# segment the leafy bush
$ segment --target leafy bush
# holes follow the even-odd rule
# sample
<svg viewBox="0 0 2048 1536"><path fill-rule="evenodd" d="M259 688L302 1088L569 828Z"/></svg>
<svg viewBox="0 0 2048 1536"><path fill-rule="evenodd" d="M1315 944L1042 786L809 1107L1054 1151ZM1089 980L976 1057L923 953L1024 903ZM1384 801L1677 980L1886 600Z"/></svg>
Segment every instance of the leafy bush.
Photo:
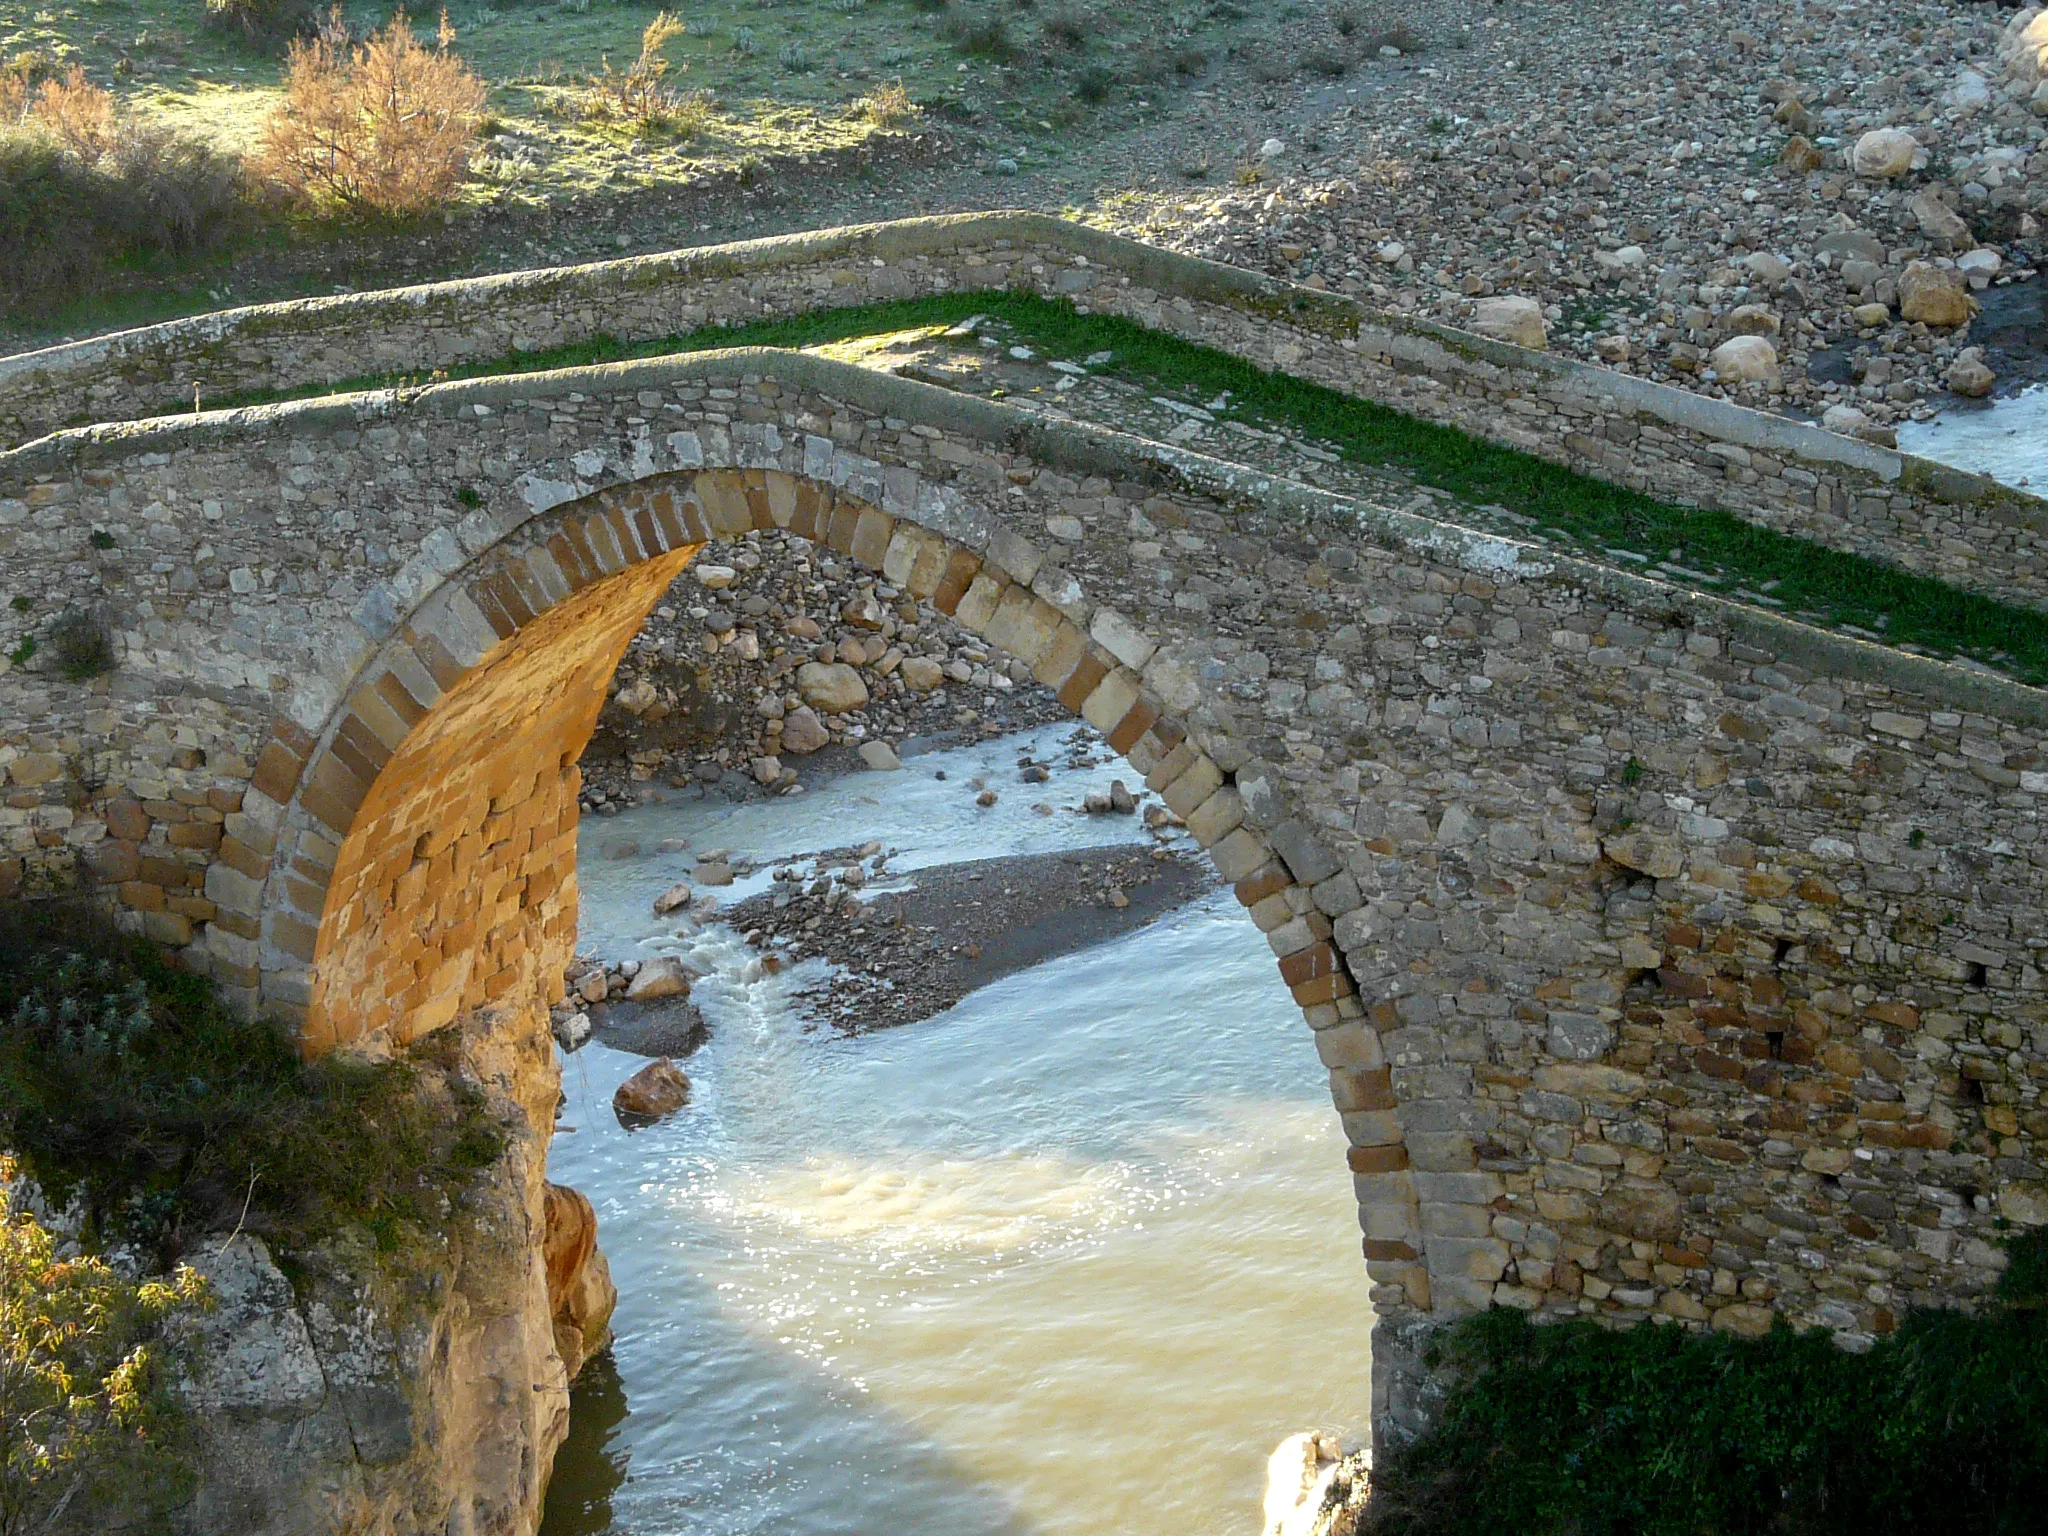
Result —
<svg viewBox="0 0 2048 1536"><path fill-rule="evenodd" d="M444 1221L450 1197L470 1172L497 1157L502 1139L476 1092L426 1061L373 1063L338 1054L307 1065L283 1030L229 1013L205 980L175 969L147 942L119 934L95 914L66 906L16 904L0 911L0 1140L58 1207L80 1198L89 1238L153 1245L168 1263L194 1235L241 1224L288 1247L349 1222L365 1224L387 1250Z"/></svg>
<svg viewBox="0 0 2048 1536"><path fill-rule="evenodd" d="M475 149L485 96L485 85L450 48L454 35L444 14L435 47L422 46L402 15L360 45L351 45L343 28L330 28L311 40L295 40L291 47L284 96L264 125L256 160L259 171L291 203L314 213L370 214L395 219L411 219L444 207L462 182Z"/></svg>
<svg viewBox="0 0 2048 1536"><path fill-rule="evenodd" d="M50 296L91 288L110 268L139 259L188 255L229 239L246 225L251 209L240 165L200 141L131 118L116 109L111 97L76 68L61 76L47 73L36 61L18 59L0 73L0 273L0 303L27 308Z"/></svg>
<svg viewBox="0 0 2048 1536"><path fill-rule="evenodd" d="M1841 1350L1822 1329L1800 1334L1783 1325L1763 1339L1744 1340L1651 1325L1611 1332L1588 1320L1535 1326L1519 1313L1498 1309L1458 1325L1438 1353L1459 1379L1436 1430L1375 1468L1365 1530L1376 1536L1748 1536L1859 1536L1939 1527L1995 1536L2038 1531L2048 1499L2048 1233L2037 1232L2012 1244L2013 1262L1992 1305L1981 1316L1922 1311L1861 1356Z"/></svg>
<svg viewBox="0 0 2048 1536"><path fill-rule="evenodd" d="M161 1515L189 1493L189 1475L175 1456L179 1414L163 1365L165 1323L207 1303L200 1277L182 1268L167 1279L134 1280L93 1256L58 1258L55 1236L27 1212L0 1211L0 1536L57 1529L67 1507L109 1501L147 1515ZM16 1169L0 1157L0 1180L12 1181Z"/></svg>

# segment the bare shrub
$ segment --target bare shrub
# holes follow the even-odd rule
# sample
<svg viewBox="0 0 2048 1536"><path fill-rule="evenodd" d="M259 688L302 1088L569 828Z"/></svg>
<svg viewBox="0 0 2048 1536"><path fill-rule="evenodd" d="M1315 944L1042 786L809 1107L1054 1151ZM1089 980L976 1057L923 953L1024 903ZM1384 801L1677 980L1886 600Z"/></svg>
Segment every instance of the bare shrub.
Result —
<svg viewBox="0 0 2048 1536"><path fill-rule="evenodd" d="M1009 34L1004 18L996 14L974 14L956 5L949 8L941 24L941 31L960 53L1001 62L1009 61L1018 55L1019 49Z"/></svg>
<svg viewBox="0 0 2048 1536"><path fill-rule="evenodd" d="M276 39L306 29L316 15L309 0L204 0L208 21L217 26L238 31L251 40Z"/></svg>
<svg viewBox="0 0 2048 1536"><path fill-rule="evenodd" d="M290 202L315 213L369 214L400 219L416 217L446 205L462 182L475 149L486 91L483 83L451 49L454 34L444 14L435 47L422 46L402 15L358 46L331 30L311 40L293 41L283 99L265 123L255 160L260 174Z"/></svg>
<svg viewBox="0 0 2048 1536"><path fill-rule="evenodd" d="M601 69L577 95L577 112L585 121L625 124L642 133L669 132L688 137L702 131L715 113L715 100L709 91L680 91L666 79L671 66L664 52L669 43L686 33L686 24L664 9L643 30L639 54L627 69L616 72L607 59L601 60Z"/></svg>
<svg viewBox="0 0 2048 1536"><path fill-rule="evenodd" d="M881 84L854 105L857 114L878 128L892 128L917 116L919 110L900 78L895 81Z"/></svg>
<svg viewBox="0 0 2048 1536"><path fill-rule="evenodd" d="M246 182L238 163L201 142L118 111L111 97L76 68L61 76L19 56L0 71L0 273L0 307L25 310L92 287L111 265L141 257L184 256L228 237L245 223L250 210Z"/></svg>
<svg viewBox="0 0 2048 1536"><path fill-rule="evenodd" d="M1044 22L1044 34L1049 42L1069 49L1078 50L1084 47L1088 39L1088 25L1082 18L1070 11L1061 10Z"/></svg>

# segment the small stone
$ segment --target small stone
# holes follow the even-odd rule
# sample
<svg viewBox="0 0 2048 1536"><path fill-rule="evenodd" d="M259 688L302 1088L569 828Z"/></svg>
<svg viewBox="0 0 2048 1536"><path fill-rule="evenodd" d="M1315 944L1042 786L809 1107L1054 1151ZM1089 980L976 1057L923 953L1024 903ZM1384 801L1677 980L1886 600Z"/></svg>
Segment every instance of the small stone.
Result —
<svg viewBox="0 0 2048 1536"><path fill-rule="evenodd" d="M894 748L885 741L870 741L862 744L858 750L858 754L866 768L872 771L887 771L900 770L902 766L901 760Z"/></svg>
<svg viewBox="0 0 2048 1536"><path fill-rule="evenodd" d="M1930 191L1921 191L1909 201L1908 208L1922 232L1934 238L1953 242L1965 239L1969 236L1969 228L1965 221Z"/></svg>
<svg viewBox="0 0 2048 1536"><path fill-rule="evenodd" d="M1469 325L1471 330L1480 335L1534 350L1547 348L1547 330L1541 305L1534 299L1516 296L1480 299L1475 305Z"/></svg>
<svg viewBox="0 0 2048 1536"><path fill-rule="evenodd" d="M1837 404L1828 408L1822 415L1821 424L1827 430L1849 436L1858 436L1871 425L1871 420L1865 412L1852 406Z"/></svg>
<svg viewBox="0 0 2048 1536"><path fill-rule="evenodd" d="M750 762L750 770L756 781L765 786L775 783L779 778L782 770L779 758L773 755L753 757Z"/></svg>
<svg viewBox="0 0 2048 1536"><path fill-rule="evenodd" d="M1020 170L1019 163L1012 157L999 157L994 163L994 171L996 175L1006 177L1013 177L1019 174Z"/></svg>
<svg viewBox="0 0 2048 1536"><path fill-rule="evenodd" d="M644 963L627 988L626 997L629 1002L646 1002L688 994L691 976L678 957L663 954Z"/></svg>
<svg viewBox="0 0 2048 1536"><path fill-rule="evenodd" d="M654 898L652 908L655 914L662 915L688 904L693 898L693 886L689 880L681 880ZM590 1000L595 1001L602 1000L601 996Z"/></svg>
<svg viewBox="0 0 2048 1536"><path fill-rule="evenodd" d="M1881 303L1873 302L1854 306L1851 311L1851 317L1860 328L1870 328L1881 327L1890 321L1891 315L1889 307Z"/></svg>
<svg viewBox="0 0 2048 1536"><path fill-rule="evenodd" d="M784 717L779 738L780 749L784 754L805 755L816 751L830 743L830 734L816 713L807 705L791 711Z"/></svg>
<svg viewBox="0 0 2048 1536"><path fill-rule="evenodd" d="M903 660L900 670L905 686L918 693L927 693L941 686L945 676L942 666L930 657L912 656Z"/></svg>
<svg viewBox="0 0 2048 1536"><path fill-rule="evenodd" d="M696 564L691 567L692 573L701 585L712 590L721 590L732 586L737 577L737 572L733 567L714 564Z"/></svg>
<svg viewBox="0 0 2048 1536"><path fill-rule="evenodd" d="M1724 381L1757 382L1769 385L1782 382L1776 348L1762 336L1742 335L1723 342L1709 353L1708 361L1718 378Z"/></svg>
<svg viewBox="0 0 2048 1536"><path fill-rule="evenodd" d="M1111 781L1109 792L1109 804L1111 811L1117 814L1129 815L1135 811L1135 801L1130 791L1120 778Z"/></svg>
<svg viewBox="0 0 2048 1536"><path fill-rule="evenodd" d="M997 792L993 790L984 790L976 796L975 804L979 807L986 808L994 806L998 800Z"/></svg>
<svg viewBox="0 0 2048 1536"><path fill-rule="evenodd" d="M1276 137L1270 137L1262 143L1258 153L1261 159L1269 160L1285 153L1287 147L1284 141Z"/></svg>
<svg viewBox="0 0 2048 1536"><path fill-rule="evenodd" d="M1596 338L1594 345L1596 355L1603 361L1610 363L1620 363L1628 361L1632 354L1632 347L1628 337L1619 335L1606 335Z"/></svg>
<svg viewBox="0 0 2048 1536"><path fill-rule="evenodd" d="M1989 394L1996 383L1996 374L1983 360L1982 349L1970 348L1959 355L1946 372L1945 381L1949 389L1960 396L1979 398Z"/></svg>
<svg viewBox="0 0 2048 1536"><path fill-rule="evenodd" d="M670 1058L662 1057L644 1067L620 1084L614 1095L614 1111L623 1126L632 1129L659 1121L688 1104L691 1094L690 1080Z"/></svg>
<svg viewBox="0 0 2048 1536"><path fill-rule="evenodd" d="M1965 274L1966 278L1980 278L1989 279L1997 276L2002 269L2003 259L1999 252L1988 247L1977 247L1958 257L1956 263L1957 269Z"/></svg>
<svg viewBox="0 0 2048 1536"><path fill-rule="evenodd" d="M1106 893L1107 904L1114 909L1123 909L1129 906L1129 899L1121 888L1116 886L1110 886Z"/></svg>
<svg viewBox="0 0 2048 1536"><path fill-rule="evenodd" d="M1758 281L1773 289L1780 287L1791 277L1791 265L1782 257L1770 252L1754 252L1744 258L1741 263Z"/></svg>
<svg viewBox="0 0 2048 1536"><path fill-rule="evenodd" d="M736 877L732 867L722 860L702 862L697 866L695 873L696 883L708 887L722 887L732 885Z"/></svg>
<svg viewBox="0 0 2048 1536"><path fill-rule="evenodd" d="M853 667L842 663L807 662L797 669L796 680L798 690L807 704L825 713L842 713L863 707L869 702L869 693L865 683ZM785 721L785 736L789 728Z"/></svg>
<svg viewBox="0 0 2048 1536"><path fill-rule="evenodd" d="M1823 162L1823 154L1810 139L1801 134L1795 134L1787 139L1778 156L1778 166L1797 174L1819 169Z"/></svg>
<svg viewBox="0 0 2048 1536"><path fill-rule="evenodd" d="M1897 129L1876 129L1865 133L1857 141L1851 152L1851 167L1857 175L1872 179L1895 179L1908 173L1921 146L1910 133Z"/></svg>
<svg viewBox="0 0 2048 1536"><path fill-rule="evenodd" d="M1900 315L1909 322L1918 321L1932 326L1951 327L1965 323L1975 311L1975 303L1968 294L1965 279L1959 271L1937 267L1928 261L1910 262L1900 277L1898 285Z"/></svg>
<svg viewBox="0 0 2048 1536"><path fill-rule="evenodd" d="M1781 323L1777 315L1764 307L1756 305L1742 305L1731 311L1727 317L1728 330L1738 335L1755 336L1776 336L1780 331Z"/></svg>

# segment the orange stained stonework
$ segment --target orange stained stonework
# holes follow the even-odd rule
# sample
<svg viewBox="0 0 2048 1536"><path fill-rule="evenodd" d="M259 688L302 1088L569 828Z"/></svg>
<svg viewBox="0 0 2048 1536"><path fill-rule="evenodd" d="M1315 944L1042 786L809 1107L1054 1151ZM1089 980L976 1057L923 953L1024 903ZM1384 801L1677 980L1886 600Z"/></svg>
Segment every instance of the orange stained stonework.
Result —
<svg viewBox="0 0 2048 1536"><path fill-rule="evenodd" d="M310 1054L381 1031L400 1045L475 1008L502 1000L557 999L576 935L575 846L580 758L621 655L661 594L700 546L672 550L584 588L534 620L466 674L412 730L380 769L371 756L351 765L372 785L338 854L322 912L302 1045Z"/></svg>

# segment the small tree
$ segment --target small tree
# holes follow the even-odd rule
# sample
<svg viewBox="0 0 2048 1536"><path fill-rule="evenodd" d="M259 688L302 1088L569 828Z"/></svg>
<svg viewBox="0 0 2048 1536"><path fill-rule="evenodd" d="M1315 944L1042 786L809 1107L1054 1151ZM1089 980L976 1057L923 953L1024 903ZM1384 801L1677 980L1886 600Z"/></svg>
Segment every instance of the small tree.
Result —
<svg viewBox="0 0 2048 1536"><path fill-rule="evenodd" d="M184 1266L166 1279L132 1281L96 1257L58 1258L54 1235L30 1214L9 1209L0 1213L0 1536L60 1530L71 1507L133 1510L137 1517L160 1513L188 1491L174 1448L176 1411L163 1370L163 1327L173 1313L206 1305L204 1281ZM14 1178L12 1160L0 1159L0 1178Z"/></svg>
<svg viewBox="0 0 2048 1536"><path fill-rule="evenodd" d="M314 212L369 213L395 218L413 218L446 204L464 178L477 141L486 86L450 48L454 35L444 11L435 47L421 45L402 14L362 45L352 45L339 24L310 41L292 43L284 97L265 124L256 159L260 173L292 201Z"/></svg>

